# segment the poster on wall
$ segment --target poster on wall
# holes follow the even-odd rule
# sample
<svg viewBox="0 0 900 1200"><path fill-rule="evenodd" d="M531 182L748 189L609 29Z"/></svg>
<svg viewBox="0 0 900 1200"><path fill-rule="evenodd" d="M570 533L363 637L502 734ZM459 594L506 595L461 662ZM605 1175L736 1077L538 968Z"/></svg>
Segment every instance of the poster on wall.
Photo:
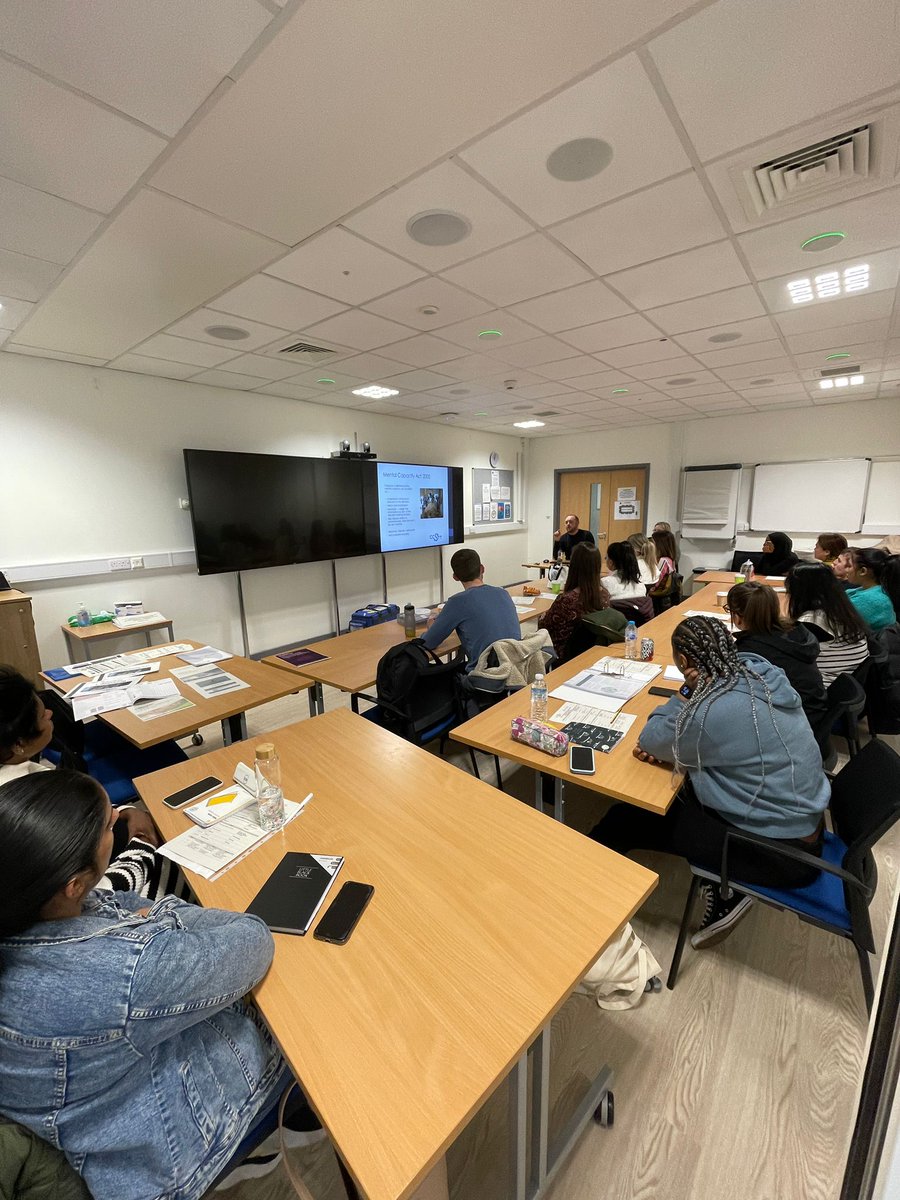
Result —
<svg viewBox="0 0 900 1200"><path fill-rule="evenodd" d="M485 527L510 524L513 520L513 496L515 485L513 470L482 469L472 468L472 498L471 518L473 525Z"/></svg>
<svg viewBox="0 0 900 1200"><path fill-rule="evenodd" d="M615 499L613 520L640 520L640 503L635 500L627 500Z"/></svg>

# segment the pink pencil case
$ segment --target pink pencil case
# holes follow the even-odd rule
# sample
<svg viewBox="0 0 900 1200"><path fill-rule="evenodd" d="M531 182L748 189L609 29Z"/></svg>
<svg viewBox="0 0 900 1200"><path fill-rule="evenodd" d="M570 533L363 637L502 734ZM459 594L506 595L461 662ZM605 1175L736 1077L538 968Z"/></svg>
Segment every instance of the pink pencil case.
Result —
<svg viewBox="0 0 900 1200"><path fill-rule="evenodd" d="M529 745L552 756L557 757L564 755L568 747L569 741L568 735L541 722L533 719L519 716L513 719L511 723L511 735L512 739Z"/></svg>

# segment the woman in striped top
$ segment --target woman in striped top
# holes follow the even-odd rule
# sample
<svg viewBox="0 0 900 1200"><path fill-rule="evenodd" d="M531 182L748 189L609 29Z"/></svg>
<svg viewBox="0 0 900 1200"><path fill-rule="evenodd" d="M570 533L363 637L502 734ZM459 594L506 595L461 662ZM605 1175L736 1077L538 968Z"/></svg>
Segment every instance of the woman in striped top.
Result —
<svg viewBox="0 0 900 1200"><path fill-rule="evenodd" d="M839 674L851 672L869 657L866 625L830 568L823 564L799 563L787 574L785 582L788 599L788 613L793 620L808 627L820 642L817 664L827 688Z"/></svg>

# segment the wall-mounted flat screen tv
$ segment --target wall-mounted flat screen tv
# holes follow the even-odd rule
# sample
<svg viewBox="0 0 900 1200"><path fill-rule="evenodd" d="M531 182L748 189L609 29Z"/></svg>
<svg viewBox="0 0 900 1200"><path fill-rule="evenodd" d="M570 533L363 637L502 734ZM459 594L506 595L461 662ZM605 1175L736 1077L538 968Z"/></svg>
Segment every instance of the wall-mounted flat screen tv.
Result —
<svg viewBox="0 0 900 1200"><path fill-rule="evenodd" d="M185 449L184 454L198 571L202 575L341 558L378 553L379 543L375 474L371 463L359 460L325 459L237 452Z"/></svg>
<svg viewBox="0 0 900 1200"><path fill-rule="evenodd" d="M463 468L452 467L378 462L374 464L377 475L377 483L380 547L383 552L454 544L463 541Z"/></svg>

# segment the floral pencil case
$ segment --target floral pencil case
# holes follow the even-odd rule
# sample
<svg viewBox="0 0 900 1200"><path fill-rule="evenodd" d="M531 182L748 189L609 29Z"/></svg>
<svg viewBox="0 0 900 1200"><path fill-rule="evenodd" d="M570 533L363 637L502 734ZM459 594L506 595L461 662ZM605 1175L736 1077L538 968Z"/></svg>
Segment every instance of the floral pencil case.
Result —
<svg viewBox="0 0 900 1200"><path fill-rule="evenodd" d="M555 757L563 756L568 748L569 738L565 733L539 721L529 718L518 716L511 721L511 735L512 739L526 744Z"/></svg>

